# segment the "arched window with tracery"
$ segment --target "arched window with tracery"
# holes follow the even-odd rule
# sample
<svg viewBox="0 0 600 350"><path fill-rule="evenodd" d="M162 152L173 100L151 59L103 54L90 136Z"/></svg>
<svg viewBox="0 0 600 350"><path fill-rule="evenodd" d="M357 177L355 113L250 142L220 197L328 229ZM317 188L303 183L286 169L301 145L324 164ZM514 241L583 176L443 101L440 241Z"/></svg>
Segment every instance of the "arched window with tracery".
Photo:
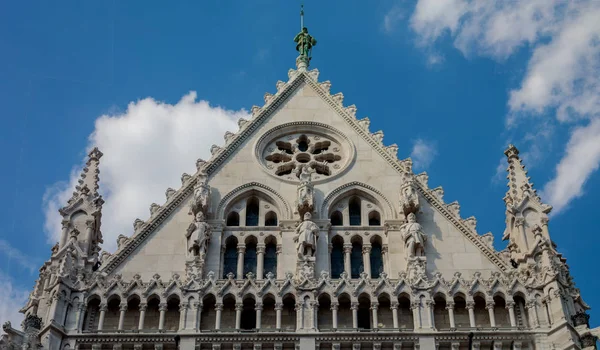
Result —
<svg viewBox="0 0 600 350"><path fill-rule="evenodd" d="M246 226L258 226L259 222L259 202L257 198L255 197L251 197L251 198L247 200L246 207Z"/></svg>
<svg viewBox="0 0 600 350"><path fill-rule="evenodd" d="M332 248L330 256L331 262L331 278L339 278L341 274L344 270L343 243L343 239L339 236L335 236L332 241Z"/></svg>
<svg viewBox="0 0 600 350"><path fill-rule="evenodd" d="M357 197L353 197L349 202L349 224L352 226L360 226L362 222L361 215L361 202L359 198Z"/></svg>
<svg viewBox="0 0 600 350"><path fill-rule="evenodd" d="M232 273L235 275L237 270L237 246L238 242L236 237L232 236L226 240L226 244L224 256L223 278L227 278L227 274Z"/></svg>

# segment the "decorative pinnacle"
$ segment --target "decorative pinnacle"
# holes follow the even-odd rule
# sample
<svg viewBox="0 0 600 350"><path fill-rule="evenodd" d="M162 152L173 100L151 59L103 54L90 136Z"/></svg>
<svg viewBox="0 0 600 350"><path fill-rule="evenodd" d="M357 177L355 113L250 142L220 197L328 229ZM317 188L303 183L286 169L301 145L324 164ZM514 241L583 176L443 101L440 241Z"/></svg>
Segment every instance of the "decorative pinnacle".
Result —
<svg viewBox="0 0 600 350"><path fill-rule="evenodd" d="M535 190L523 163L519 156L519 150L514 145L510 144L504 153L507 157L508 165L507 171L508 173L507 177L508 181L507 185L508 189L504 199L507 206L519 205L526 196L533 198L535 198L539 203L540 199Z"/></svg>

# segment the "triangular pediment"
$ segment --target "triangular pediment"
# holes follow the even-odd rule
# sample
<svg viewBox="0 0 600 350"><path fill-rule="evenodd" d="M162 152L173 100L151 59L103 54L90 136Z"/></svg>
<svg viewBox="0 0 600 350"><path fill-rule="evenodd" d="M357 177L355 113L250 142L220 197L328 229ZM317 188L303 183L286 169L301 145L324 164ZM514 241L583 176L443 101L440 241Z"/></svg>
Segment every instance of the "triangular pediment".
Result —
<svg viewBox="0 0 600 350"><path fill-rule="evenodd" d="M261 167L248 165L246 181L231 183L227 174L240 173L240 169L233 167L254 157L256 144L264 133L286 123L293 123L300 111L311 106L325 115L306 112L306 122L330 128L346 135L356 150L356 158L353 162L357 164L368 151L372 167L348 170L344 178L338 177L322 190L323 198L334 193L327 189L341 188L348 183L368 183L369 174L365 174L363 180L358 172L367 169L375 174L386 172L394 176L395 186L399 186L406 178L415 177L416 188L425 204L441 216L462 235L467 244L474 246L495 270L506 271L510 268L477 233L474 227L474 219L464 220L460 217L458 204L447 204L443 202L441 188L429 189L427 174L412 175L411 161L397 159L397 145L384 146L383 132L370 132L368 118L356 119L356 106L344 107L342 93L330 94L330 82L318 82L318 71L302 72L291 70L288 81L277 83L277 93L265 95L265 106L252 108L252 119L239 121L240 130L236 133L227 133L225 145L212 147L212 157L207 161L198 161L198 171L194 176L182 175L182 188L168 192L167 202L161 206L154 205L150 220L137 222L135 233L102 265L101 270L110 275L135 259L134 255L144 246L149 238L171 221L177 221L183 233L187 227L179 222L192 221L186 209L196 183L201 179L208 179L208 184L213 187L212 210L211 214L214 219L223 220L223 212L225 200L233 198L233 194L251 189L248 184L254 183L257 191L266 191L285 207L292 208L294 203L287 195L279 195L280 187L276 179L268 178L274 185L252 181L254 173L264 177ZM399 214L394 207L397 200L392 193L384 200L386 213L391 212L395 220ZM184 275L185 249L182 245L181 262L173 262L180 268L176 272ZM281 211L281 219L294 219L293 210ZM389 191L381 187L370 189L381 197ZM323 208L316 208L316 213ZM133 265L141 265L140 261Z"/></svg>

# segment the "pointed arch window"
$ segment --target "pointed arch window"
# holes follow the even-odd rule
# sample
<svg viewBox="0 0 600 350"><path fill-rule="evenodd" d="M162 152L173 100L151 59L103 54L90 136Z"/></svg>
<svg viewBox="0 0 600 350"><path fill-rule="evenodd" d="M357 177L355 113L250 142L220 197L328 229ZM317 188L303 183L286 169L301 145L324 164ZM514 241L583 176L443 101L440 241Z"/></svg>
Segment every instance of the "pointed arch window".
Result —
<svg viewBox="0 0 600 350"><path fill-rule="evenodd" d="M373 242L371 245L370 261L371 267L371 278L379 278L382 271L383 271L382 248L381 244L378 242Z"/></svg>
<svg viewBox="0 0 600 350"><path fill-rule="evenodd" d="M269 211L265 216L265 226L277 226L278 222L276 213L272 211Z"/></svg>
<svg viewBox="0 0 600 350"><path fill-rule="evenodd" d="M331 218L330 218L332 226L342 226L343 224L343 218L342 213L338 211L334 211L331 215Z"/></svg>
<svg viewBox="0 0 600 350"><path fill-rule="evenodd" d="M247 201L246 208L246 226L258 226L259 220L259 202L257 198L253 197Z"/></svg>
<svg viewBox="0 0 600 350"><path fill-rule="evenodd" d="M339 278L344 269L343 245L343 241L341 237L337 236L332 240L332 248L330 256L331 262L331 278Z"/></svg>
<svg viewBox="0 0 600 350"><path fill-rule="evenodd" d="M228 214L226 224L228 226L239 226L239 224L240 218L238 213L234 211L233 211Z"/></svg>
<svg viewBox="0 0 600 350"><path fill-rule="evenodd" d="M364 271L362 252L362 243L358 242L352 242L351 259L351 278L360 278L360 273Z"/></svg>
<svg viewBox="0 0 600 350"><path fill-rule="evenodd" d="M360 199L357 197L353 197L349 202L349 222L351 226L360 226L361 224L361 206Z"/></svg>
<svg viewBox="0 0 600 350"><path fill-rule="evenodd" d="M237 241L235 237L231 237L231 238L227 240L225 252L224 257L223 278L227 278L227 274L231 273L236 274L237 266Z"/></svg>
<svg viewBox="0 0 600 350"><path fill-rule="evenodd" d="M264 264L264 277L270 272L275 276L277 275L277 252L276 244L272 242L268 242L265 247Z"/></svg>
<svg viewBox="0 0 600 350"><path fill-rule="evenodd" d="M243 277L246 278L247 273L252 272L256 277L257 255L257 245L255 241L250 243L246 244L246 248L244 256L244 270Z"/></svg>
<svg viewBox="0 0 600 350"><path fill-rule="evenodd" d="M379 212L375 210L374 210L369 213L369 218L368 216L369 222L369 226L379 226L381 225L381 221Z"/></svg>

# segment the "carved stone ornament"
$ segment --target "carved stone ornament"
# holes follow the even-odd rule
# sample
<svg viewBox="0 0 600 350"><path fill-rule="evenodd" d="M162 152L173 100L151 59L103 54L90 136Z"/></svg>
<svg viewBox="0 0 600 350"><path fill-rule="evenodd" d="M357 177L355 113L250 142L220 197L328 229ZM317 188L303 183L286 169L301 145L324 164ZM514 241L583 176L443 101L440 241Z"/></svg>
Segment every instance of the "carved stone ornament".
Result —
<svg viewBox="0 0 600 350"><path fill-rule="evenodd" d="M206 215L208 211L209 200L210 196L210 187L206 181L206 176L202 176L198 181L194 187L193 199L191 204L190 213L194 215L200 212Z"/></svg>
<svg viewBox="0 0 600 350"><path fill-rule="evenodd" d="M400 200L400 205L402 212L403 210L404 215L408 215L410 213L417 213L419 209L419 199L417 193L417 187L413 179L409 178L401 187Z"/></svg>
<svg viewBox="0 0 600 350"><path fill-rule="evenodd" d="M314 187L311 180L312 175L314 171L307 166L303 166L300 176L301 183L298 185L297 192L298 199L297 200L297 210L300 217L303 217L306 212L312 213L314 206Z"/></svg>
<svg viewBox="0 0 600 350"><path fill-rule="evenodd" d="M203 260L206 253L206 248L210 240L211 231L211 227L205 222L205 218L203 212L199 211L195 216L194 220L189 226L186 232L187 246L188 257L198 257Z"/></svg>
<svg viewBox="0 0 600 350"><path fill-rule="evenodd" d="M596 345L598 338L598 337L591 334L592 333L588 333L580 337L580 340L583 348L590 347L594 347L592 348L596 349Z"/></svg>
<svg viewBox="0 0 600 350"><path fill-rule="evenodd" d="M423 231L422 227L416 220L416 215L413 213L409 213L407 217L407 222L400 227L400 230L402 238L405 243L407 253L407 257L410 258L417 256L425 256L425 244L427 237Z"/></svg>
<svg viewBox="0 0 600 350"><path fill-rule="evenodd" d="M311 259L315 256L317 244L317 240L319 235L319 227L315 223L311 221L312 215L308 212L306 212L303 217L304 217L304 221L297 226L296 231L296 236L294 239L299 260L299 261L303 261L310 257Z"/></svg>
<svg viewBox="0 0 600 350"><path fill-rule="evenodd" d="M573 324L576 327L582 325L587 325L589 328L589 321L590 315L582 311L581 311L571 316L571 317Z"/></svg>

